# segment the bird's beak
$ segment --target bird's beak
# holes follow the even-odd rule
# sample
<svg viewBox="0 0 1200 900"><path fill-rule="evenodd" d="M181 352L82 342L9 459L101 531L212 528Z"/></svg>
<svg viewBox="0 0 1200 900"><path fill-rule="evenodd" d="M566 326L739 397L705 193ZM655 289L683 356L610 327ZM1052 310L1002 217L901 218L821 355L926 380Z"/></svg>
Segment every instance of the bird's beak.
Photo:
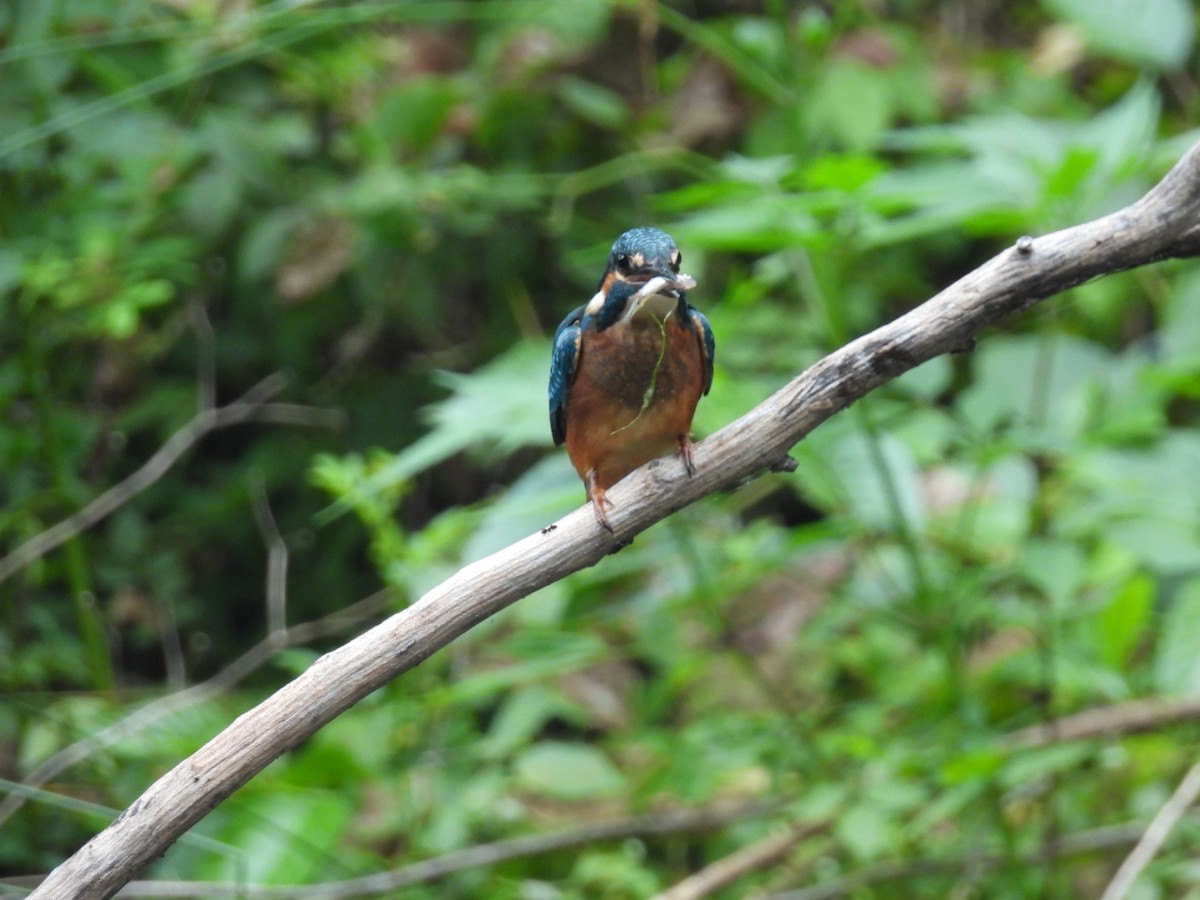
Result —
<svg viewBox="0 0 1200 900"><path fill-rule="evenodd" d="M658 318L665 317L680 299L682 291L688 290L695 286L695 280L689 275L677 274L667 267L655 267L638 274L638 281L642 283L640 288L629 300L622 319L632 319L645 308Z"/></svg>
<svg viewBox="0 0 1200 900"><path fill-rule="evenodd" d="M661 285L656 292L660 295L678 299L682 289L687 289L687 281L680 281L680 276L670 268L665 266L651 268L651 274L646 283L660 279L666 283Z"/></svg>
<svg viewBox="0 0 1200 900"><path fill-rule="evenodd" d="M660 266L648 266L641 269L634 275L629 277L628 281L643 286L639 293L646 297L650 293L656 293L677 294L676 283L680 276L667 265ZM654 284L655 291L647 292L645 286Z"/></svg>

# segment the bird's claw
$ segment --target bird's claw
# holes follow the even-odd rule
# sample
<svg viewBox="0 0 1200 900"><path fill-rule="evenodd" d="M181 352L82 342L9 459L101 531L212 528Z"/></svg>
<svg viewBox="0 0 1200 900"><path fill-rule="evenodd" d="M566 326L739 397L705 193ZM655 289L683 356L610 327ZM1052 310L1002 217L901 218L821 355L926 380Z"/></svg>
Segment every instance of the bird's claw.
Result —
<svg viewBox="0 0 1200 900"><path fill-rule="evenodd" d="M692 449L693 445L689 435L681 435L678 440L679 452L689 477L694 477L697 471L694 461Z"/></svg>
<svg viewBox="0 0 1200 900"><path fill-rule="evenodd" d="M613 530L606 513L606 507L610 507L614 504L607 500L605 490L597 484L594 473L589 471L587 481L587 494L592 503L594 513L597 523L611 534Z"/></svg>

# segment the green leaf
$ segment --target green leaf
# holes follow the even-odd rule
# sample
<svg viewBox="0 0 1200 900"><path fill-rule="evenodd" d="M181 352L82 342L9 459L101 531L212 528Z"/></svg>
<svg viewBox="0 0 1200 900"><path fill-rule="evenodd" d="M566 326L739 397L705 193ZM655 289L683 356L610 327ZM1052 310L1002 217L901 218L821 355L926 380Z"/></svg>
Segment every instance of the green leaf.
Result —
<svg viewBox="0 0 1200 900"><path fill-rule="evenodd" d="M208 871L213 879L243 879L255 883L300 883L329 869L337 858L338 848L352 814L351 795L325 791L282 791L278 789L270 793L260 792L255 795L254 816L243 815L232 820L219 836L240 850L235 859L214 859Z"/></svg>
<svg viewBox="0 0 1200 900"><path fill-rule="evenodd" d="M538 733L550 718L563 713L569 707L559 694L547 686L538 684L519 689L509 694L500 706L480 747L480 751L487 757L498 758L507 755L528 742Z"/></svg>
<svg viewBox="0 0 1200 900"><path fill-rule="evenodd" d="M1097 632L1101 655L1104 661L1117 668L1124 668L1151 621L1156 592L1156 581L1145 572L1135 572L1119 589L1097 619Z"/></svg>
<svg viewBox="0 0 1200 900"><path fill-rule="evenodd" d="M1095 153L1102 173L1111 179L1137 170L1139 162L1147 157L1152 150L1161 114L1162 99L1148 78L1144 78L1133 85L1116 103L1104 110L1084 126L1080 135L1080 143ZM1127 202L1131 202L1137 197L1130 197Z"/></svg>
<svg viewBox="0 0 1200 900"><path fill-rule="evenodd" d="M1200 579L1193 579L1182 585L1171 599L1163 622L1155 663L1155 673L1158 690L1164 694L1192 694L1200 692L1200 653L1197 649L1197 637L1200 633Z"/></svg>
<svg viewBox="0 0 1200 900"><path fill-rule="evenodd" d="M626 787L626 779L600 750L588 745L547 741L533 746L520 755L515 768L517 776L527 789L561 800L580 800L620 794Z"/></svg>
<svg viewBox="0 0 1200 900"><path fill-rule="evenodd" d="M1084 741L1031 749L1013 756L1007 763L997 781L1006 788L1015 790L1043 781L1048 777L1058 774L1064 776L1077 768L1095 752Z"/></svg>
<svg viewBox="0 0 1200 900"><path fill-rule="evenodd" d="M20 282L24 262L22 254L16 249L10 246L0 247L0 295L5 294Z"/></svg>
<svg viewBox="0 0 1200 900"><path fill-rule="evenodd" d="M375 120L383 139L389 146L405 148L418 153L426 151L440 133L445 122L462 97L458 85L445 79L421 78L397 88L388 93L379 105Z"/></svg>
<svg viewBox="0 0 1200 900"><path fill-rule="evenodd" d="M1061 607L1078 594L1087 575L1086 561L1078 543L1044 538L1032 538L1025 547L1020 560L1020 566L1027 580L1057 607Z"/></svg>
<svg viewBox="0 0 1200 900"><path fill-rule="evenodd" d="M1119 547L1147 565L1160 570L1188 573L1200 566L1200 553L1194 535L1196 510L1200 504L1200 483L1195 476L1200 469L1200 436L1193 430L1176 429L1167 432L1156 444L1140 450L1104 449L1078 453L1064 461L1064 471L1077 499L1059 513L1058 524L1065 534L1095 534Z"/></svg>
<svg viewBox="0 0 1200 900"><path fill-rule="evenodd" d="M818 158L803 171L802 178L807 190L835 190L852 192L858 190L888 170L886 164L874 157L861 154L828 154Z"/></svg>
<svg viewBox="0 0 1200 900"><path fill-rule="evenodd" d="M1009 454L982 469L961 471L959 475L962 485L978 484L980 488L974 496L969 493L963 496L967 505L955 510L953 506L939 523L940 529L950 529L948 536L951 540L984 557L1011 560L1021 551L1035 518L1035 504L1038 498L1038 475L1034 464L1025 454Z"/></svg>
<svg viewBox="0 0 1200 900"><path fill-rule="evenodd" d="M825 70L819 83L806 99L803 113L810 131L824 143L832 142L857 150L867 149L875 145L891 123L893 108L888 83L890 76L887 72L870 68L854 61L835 60Z"/></svg>
<svg viewBox="0 0 1200 900"><path fill-rule="evenodd" d="M918 399L931 404L951 386L954 376L954 367L950 359L944 355L929 360L914 368L909 370L893 381L892 387L902 390Z"/></svg>
<svg viewBox="0 0 1200 900"><path fill-rule="evenodd" d="M559 98L565 106L585 121L614 130L619 128L628 121L629 111L620 95L608 88L578 77L565 77L558 85Z"/></svg>
<svg viewBox="0 0 1200 900"><path fill-rule="evenodd" d="M1112 366L1111 355L1103 348L1090 342L1066 335L1047 333L1038 335L990 338L974 355L975 381L960 397L959 408L976 428L986 431L1005 423L1020 426L1037 441L1058 440L1079 433L1087 423L1088 399L1085 389L1089 384L1102 383Z"/></svg>
<svg viewBox="0 0 1200 900"><path fill-rule="evenodd" d="M1087 43L1098 51L1122 60L1156 69L1168 70L1179 68L1187 62L1194 41L1195 21L1193 6L1185 0L1043 0L1051 13L1078 28Z"/></svg>
<svg viewBox="0 0 1200 900"><path fill-rule="evenodd" d="M836 822L835 831L839 839L851 853L861 860L870 860L879 858L896 843L896 825L880 806L864 803L852 807L841 815Z"/></svg>
<svg viewBox="0 0 1200 900"><path fill-rule="evenodd" d="M902 524L898 516L911 527L920 528L926 516L920 482L920 472L906 446L890 435L882 435L876 440L865 435L853 434L832 449L831 471L835 471L842 496L848 499L851 513L857 521L882 529L899 528Z"/></svg>
<svg viewBox="0 0 1200 900"><path fill-rule="evenodd" d="M432 703L449 704L460 702L478 702L509 688L580 669L603 657L608 650L602 640L594 635L544 630L540 631L526 630L514 635L496 649L515 660L500 667L483 669L473 673L453 684L432 692L429 696Z"/></svg>
<svg viewBox="0 0 1200 900"><path fill-rule="evenodd" d="M585 502L586 496L582 485L565 452L558 451L549 455L528 470L486 510L481 523L464 549L463 558L467 562L482 558L511 544L515 536L532 533L554 521Z"/></svg>
<svg viewBox="0 0 1200 900"><path fill-rule="evenodd" d="M672 230L682 245L693 245L706 249L760 253L794 245L818 236L821 232L817 222L806 210L802 198L793 195L781 196L761 195L750 200L733 201L696 212L682 219Z"/></svg>
<svg viewBox="0 0 1200 900"><path fill-rule="evenodd" d="M954 786L969 785L978 785L993 777L1002 766L1007 756L1002 751L994 747L983 746L964 750L946 761L941 769L941 775L947 784Z"/></svg>
<svg viewBox="0 0 1200 900"><path fill-rule="evenodd" d="M489 446L503 456L525 446L551 443L544 388L529 389L531 385L544 384L548 372L550 353L545 341L528 341L516 345L506 353L470 374L442 372L435 377L452 391L447 398L428 408L425 413L430 422L429 430L355 488L353 492L322 513L322 520L329 519L344 509L355 506L360 498L385 491L457 453L475 446Z"/></svg>

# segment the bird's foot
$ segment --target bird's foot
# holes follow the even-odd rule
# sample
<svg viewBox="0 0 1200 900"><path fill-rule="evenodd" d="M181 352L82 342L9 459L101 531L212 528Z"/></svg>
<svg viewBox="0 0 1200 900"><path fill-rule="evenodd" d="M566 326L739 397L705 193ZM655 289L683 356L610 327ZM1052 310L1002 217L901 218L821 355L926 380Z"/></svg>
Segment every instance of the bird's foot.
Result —
<svg viewBox="0 0 1200 900"><path fill-rule="evenodd" d="M696 473L696 467L694 461L692 449L693 445L690 436L685 434L678 437L679 453L682 459L689 477L693 477Z"/></svg>
<svg viewBox="0 0 1200 900"><path fill-rule="evenodd" d="M614 506L606 497L605 489L598 485L594 472L589 472L586 485L588 497L592 501L593 509L597 523L611 534L613 529L607 517L606 508Z"/></svg>

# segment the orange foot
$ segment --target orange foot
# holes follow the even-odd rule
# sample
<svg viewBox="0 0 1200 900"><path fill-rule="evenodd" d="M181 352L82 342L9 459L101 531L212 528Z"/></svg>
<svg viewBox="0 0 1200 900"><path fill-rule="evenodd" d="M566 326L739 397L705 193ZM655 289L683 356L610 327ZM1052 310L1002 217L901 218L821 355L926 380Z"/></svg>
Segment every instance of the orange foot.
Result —
<svg viewBox="0 0 1200 900"><path fill-rule="evenodd" d="M689 435L683 434L678 437L679 452L684 463L687 473L690 477L694 476L696 472L696 467L694 462L692 450L693 444Z"/></svg>
<svg viewBox="0 0 1200 900"><path fill-rule="evenodd" d="M606 507L612 507L612 503L606 499L605 489L599 485L594 470L588 470L586 482L587 494L592 503L596 520L601 527L612 533L613 529L607 517Z"/></svg>

